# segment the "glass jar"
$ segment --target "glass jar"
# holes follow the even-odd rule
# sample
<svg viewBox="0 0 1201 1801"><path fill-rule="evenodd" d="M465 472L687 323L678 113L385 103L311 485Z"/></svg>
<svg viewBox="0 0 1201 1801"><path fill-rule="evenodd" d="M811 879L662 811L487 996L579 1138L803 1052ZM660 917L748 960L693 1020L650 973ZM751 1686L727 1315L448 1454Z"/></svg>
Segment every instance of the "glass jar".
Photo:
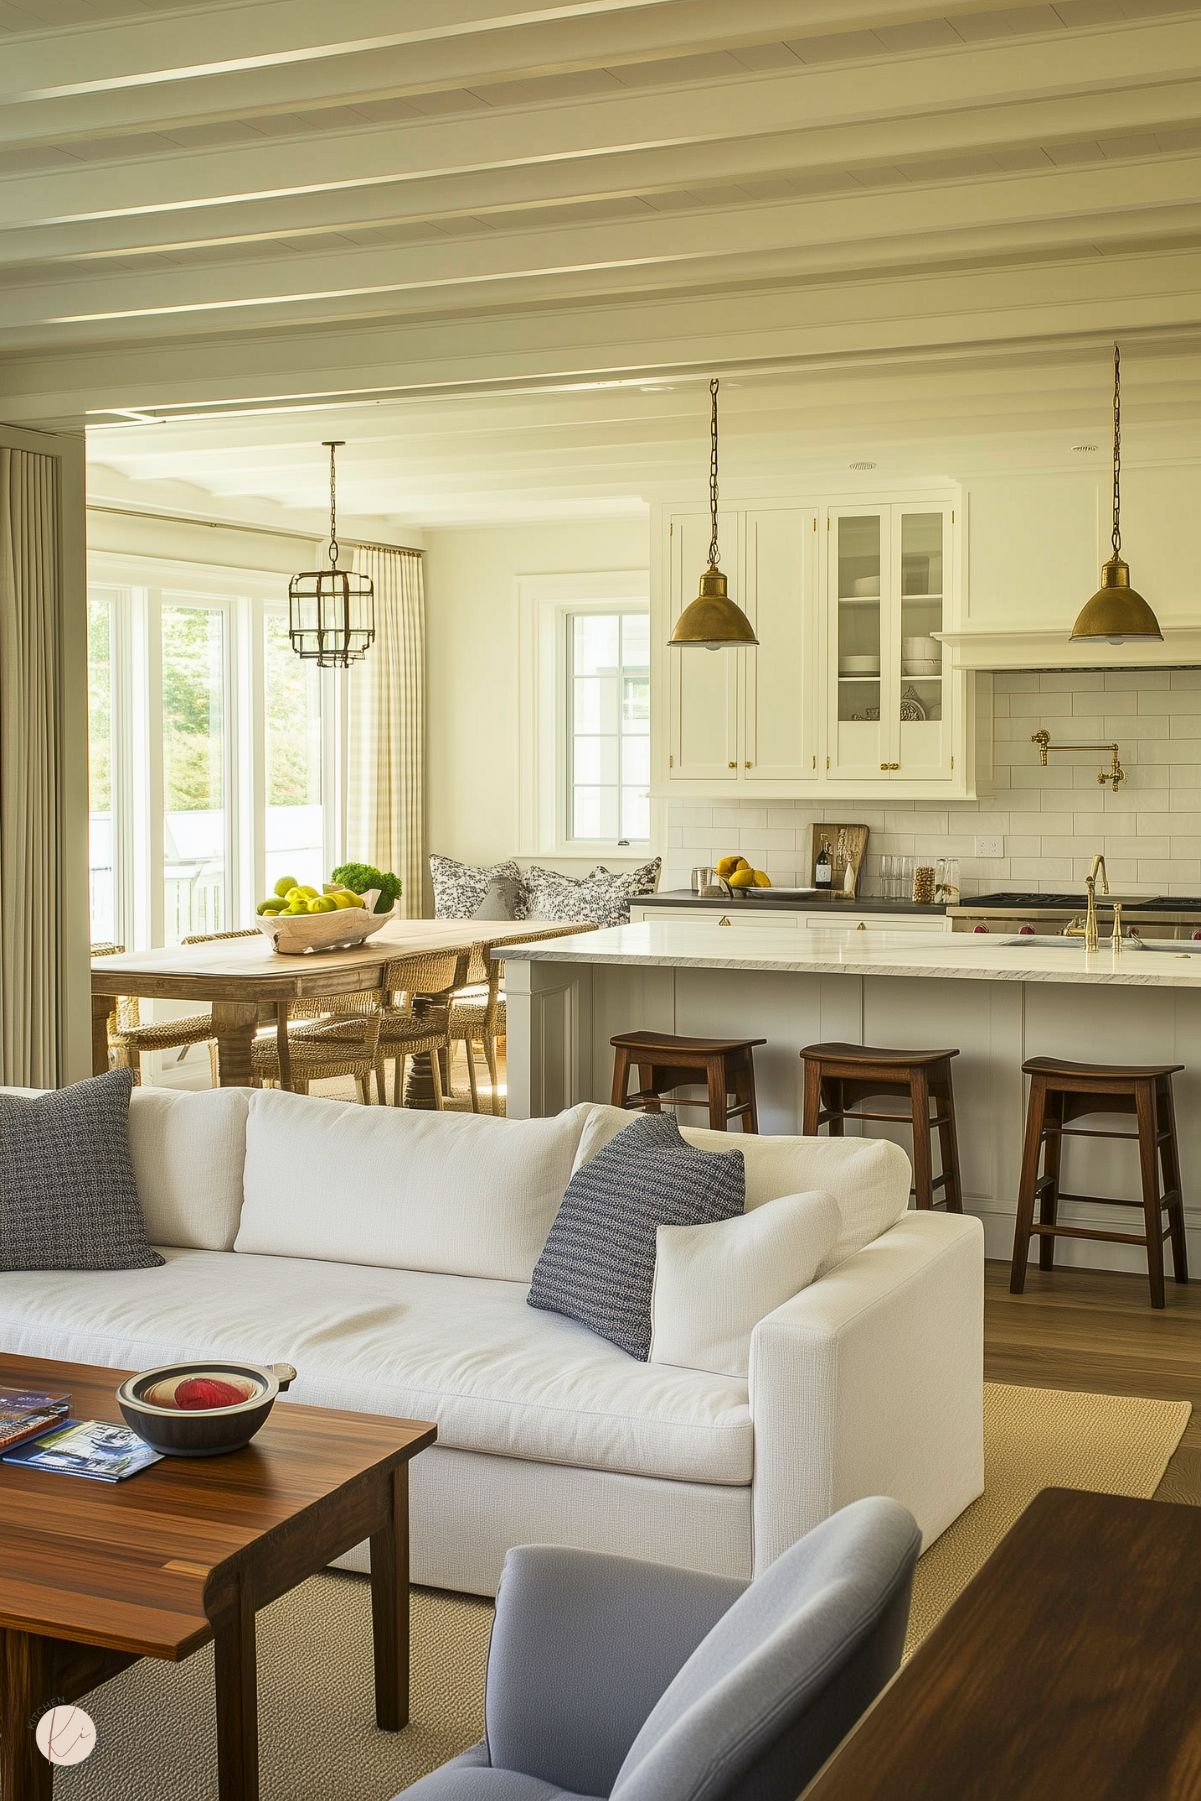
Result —
<svg viewBox="0 0 1201 1801"><path fill-rule="evenodd" d="M936 866L932 863L918 858L913 869L911 892L912 901L919 905L929 905L934 903L936 882Z"/></svg>
<svg viewBox="0 0 1201 1801"><path fill-rule="evenodd" d="M951 857L939 859L937 866L934 899L937 904L950 905L958 904L960 897L959 862L957 858Z"/></svg>

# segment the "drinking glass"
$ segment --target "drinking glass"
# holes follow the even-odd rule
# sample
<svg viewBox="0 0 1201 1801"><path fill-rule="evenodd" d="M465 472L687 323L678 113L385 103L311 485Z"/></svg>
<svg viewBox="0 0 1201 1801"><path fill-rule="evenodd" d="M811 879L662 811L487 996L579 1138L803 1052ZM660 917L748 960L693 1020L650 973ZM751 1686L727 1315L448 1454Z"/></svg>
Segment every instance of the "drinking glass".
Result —
<svg viewBox="0 0 1201 1801"><path fill-rule="evenodd" d="M897 869L896 898L905 900L912 899L912 885L914 860L912 856L904 855L896 859Z"/></svg>

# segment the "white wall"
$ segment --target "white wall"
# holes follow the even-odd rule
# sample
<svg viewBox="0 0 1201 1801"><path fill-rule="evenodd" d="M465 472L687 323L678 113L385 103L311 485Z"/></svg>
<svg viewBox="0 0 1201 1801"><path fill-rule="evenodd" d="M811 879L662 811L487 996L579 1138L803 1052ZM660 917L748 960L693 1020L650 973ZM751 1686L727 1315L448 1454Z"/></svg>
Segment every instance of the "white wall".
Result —
<svg viewBox="0 0 1201 1801"><path fill-rule="evenodd" d="M428 679L427 772L428 845L431 851L482 864L502 860L518 851L518 577L648 568L648 524L642 517L607 520L585 520L425 533Z"/></svg>

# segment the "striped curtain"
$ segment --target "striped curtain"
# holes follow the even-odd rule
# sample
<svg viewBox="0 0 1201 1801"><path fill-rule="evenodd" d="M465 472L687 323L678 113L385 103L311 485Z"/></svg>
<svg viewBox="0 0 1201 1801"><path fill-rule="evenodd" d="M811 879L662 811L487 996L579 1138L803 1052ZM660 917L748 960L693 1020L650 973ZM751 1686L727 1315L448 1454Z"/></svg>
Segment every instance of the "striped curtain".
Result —
<svg viewBox="0 0 1201 1801"><path fill-rule="evenodd" d="M53 1087L59 1083L62 1061L62 977L66 957L64 887L60 568L60 466L57 457L0 447L0 1078L8 1084Z"/></svg>
<svg viewBox="0 0 1201 1801"><path fill-rule="evenodd" d="M363 545L355 552L355 570L370 577L374 584L376 635L373 645L348 675L349 774L346 857L394 872L403 882L399 909L405 917L421 916L425 858L425 613L422 556L411 551Z"/></svg>

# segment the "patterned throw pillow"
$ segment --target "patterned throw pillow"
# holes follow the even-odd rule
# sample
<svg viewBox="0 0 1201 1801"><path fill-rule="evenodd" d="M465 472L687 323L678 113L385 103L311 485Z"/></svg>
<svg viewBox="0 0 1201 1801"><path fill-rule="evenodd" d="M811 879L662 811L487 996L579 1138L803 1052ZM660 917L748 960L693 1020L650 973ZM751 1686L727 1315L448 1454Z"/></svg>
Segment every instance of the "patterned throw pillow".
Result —
<svg viewBox="0 0 1201 1801"><path fill-rule="evenodd" d="M648 1359L652 1335L652 1305L658 1226L712 1224L743 1213L745 1200L744 1160L741 1151L699 1152L682 1138L674 1115L640 1115L573 1175L535 1270L527 1299L531 1306L571 1317L641 1361Z"/></svg>
<svg viewBox="0 0 1201 1801"><path fill-rule="evenodd" d="M164 1260L149 1246L130 1153L128 1118L133 1072L122 1068L60 1090L32 1096L0 1095L0 1270L119 1270L159 1266Z"/></svg>
<svg viewBox="0 0 1201 1801"><path fill-rule="evenodd" d="M631 900L655 891L662 859L656 860L633 871L614 874L599 866L582 878L573 878L540 866L533 866L526 874L526 896L525 917L560 923L592 923L602 927L616 926L629 922Z"/></svg>
<svg viewBox="0 0 1201 1801"><path fill-rule="evenodd" d="M503 917L523 918L527 916L524 878L519 866L511 860L489 867L472 866L448 857L431 854L428 860L435 898L435 918L472 918L488 895L494 879L505 878L512 884L515 911ZM480 917L498 917L502 915L488 914Z"/></svg>

